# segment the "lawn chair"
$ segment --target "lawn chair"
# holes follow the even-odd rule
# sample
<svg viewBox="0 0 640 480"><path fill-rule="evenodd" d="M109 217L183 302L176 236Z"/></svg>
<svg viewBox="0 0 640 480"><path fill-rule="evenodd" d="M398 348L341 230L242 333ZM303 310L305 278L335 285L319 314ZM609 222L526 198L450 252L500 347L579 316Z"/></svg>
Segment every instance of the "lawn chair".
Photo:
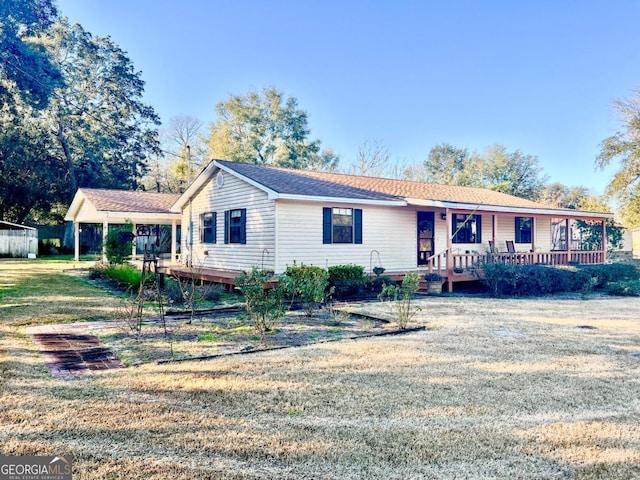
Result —
<svg viewBox="0 0 640 480"><path fill-rule="evenodd" d="M514 244L514 241L510 240L508 240L504 243L506 243L507 252L510 254L515 254L516 252Z"/></svg>
<svg viewBox="0 0 640 480"><path fill-rule="evenodd" d="M514 264L520 264L524 263L524 259L522 255L518 255L515 248L514 241L510 240L506 240L508 241L505 241L508 255L512 257L511 259L511 263Z"/></svg>

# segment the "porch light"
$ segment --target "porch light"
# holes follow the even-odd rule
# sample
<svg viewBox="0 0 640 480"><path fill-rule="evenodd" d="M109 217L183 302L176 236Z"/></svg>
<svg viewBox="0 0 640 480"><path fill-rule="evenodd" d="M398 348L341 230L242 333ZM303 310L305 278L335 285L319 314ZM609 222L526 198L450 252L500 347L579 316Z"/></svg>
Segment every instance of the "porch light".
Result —
<svg viewBox="0 0 640 480"><path fill-rule="evenodd" d="M444 212L443 211L440 215L440 216L442 220L446 220L447 216L446 218L446 213Z"/></svg>

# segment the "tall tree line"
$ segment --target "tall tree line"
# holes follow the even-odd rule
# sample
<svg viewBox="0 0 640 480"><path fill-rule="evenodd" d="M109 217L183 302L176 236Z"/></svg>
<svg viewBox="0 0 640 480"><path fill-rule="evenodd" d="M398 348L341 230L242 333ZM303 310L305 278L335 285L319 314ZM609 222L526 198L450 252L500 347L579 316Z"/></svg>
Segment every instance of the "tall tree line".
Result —
<svg viewBox="0 0 640 480"><path fill-rule="evenodd" d="M95 36L59 16L51 0L4 0L0 14L2 52L0 72L0 219L22 222L31 214L41 220L49 217L60 219L78 187L126 188L135 189L146 171L149 156L159 153L158 131L159 119L152 108L143 102L144 82L125 53L108 37Z"/></svg>

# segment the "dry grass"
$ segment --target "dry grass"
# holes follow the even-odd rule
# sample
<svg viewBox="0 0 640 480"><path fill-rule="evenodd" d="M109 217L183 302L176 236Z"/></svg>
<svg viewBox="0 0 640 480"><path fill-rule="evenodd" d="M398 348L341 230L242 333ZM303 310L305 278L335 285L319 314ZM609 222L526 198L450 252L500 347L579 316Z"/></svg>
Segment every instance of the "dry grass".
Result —
<svg viewBox="0 0 640 480"><path fill-rule="evenodd" d="M398 327L395 323L360 318L346 314L339 319L331 315L325 310L319 310L311 319L302 311L290 312L278 322L277 328L263 336L259 335L250 320L237 313L197 316L190 324L186 318L166 317L166 332L158 319L145 322L139 334L134 335L129 322L104 323L104 327L93 331L105 345L117 354L126 365L131 366L154 361L183 360L250 351L305 345L397 331Z"/></svg>
<svg viewBox="0 0 640 480"><path fill-rule="evenodd" d="M632 354L640 352L640 298L564 298L529 300L502 300L456 297L426 298L420 301L423 309L415 323L426 323L431 329L411 335L341 342L207 361L158 366L151 364L69 382L50 378L31 340L22 334L26 318L59 319L59 311L51 305L44 315L38 311L47 301L18 299L8 292L0 306L0 448L3 455L72 453L76 458L74 479L304 478L609 479L640 478L640 359ZM6 282L8 269L18 284L30 273L16 270L14 262L0 262L0 285ZM67 305L65 316L83 318L74 310L94 305L79 288L78 307ZM5 316L4 302L23 302L20 315ZM384 308L361 305L353 309ZM577 328L588 324L596 329Z"/></svg>

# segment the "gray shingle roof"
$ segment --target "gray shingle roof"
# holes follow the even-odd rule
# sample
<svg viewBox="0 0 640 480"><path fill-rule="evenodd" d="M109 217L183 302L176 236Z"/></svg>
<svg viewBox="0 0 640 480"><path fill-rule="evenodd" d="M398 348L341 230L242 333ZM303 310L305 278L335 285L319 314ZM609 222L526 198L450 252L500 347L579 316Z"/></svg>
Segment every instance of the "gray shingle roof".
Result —
<svg viewBox="0 0 640 480"><path fill-rule="evenodd" d="M296 170L218 160L216 162L278 193L299 195L381 200L397 200L414 199L493 206L541 209L549 209L549 206L514 196L486 189L412 181L324 172Z"/></svg>
<svg viewBox="0 0 640 480"><path fill-rule="evenodd" d="M338 182L322 175L313 176L308 174L317 173L299 170L287 169L251 164L217 160L218 163L280 194L287 194L309 196L320 196L358 199L363 200L402 200L402 197L392 194L362 187L356 184Z"/></svg>

